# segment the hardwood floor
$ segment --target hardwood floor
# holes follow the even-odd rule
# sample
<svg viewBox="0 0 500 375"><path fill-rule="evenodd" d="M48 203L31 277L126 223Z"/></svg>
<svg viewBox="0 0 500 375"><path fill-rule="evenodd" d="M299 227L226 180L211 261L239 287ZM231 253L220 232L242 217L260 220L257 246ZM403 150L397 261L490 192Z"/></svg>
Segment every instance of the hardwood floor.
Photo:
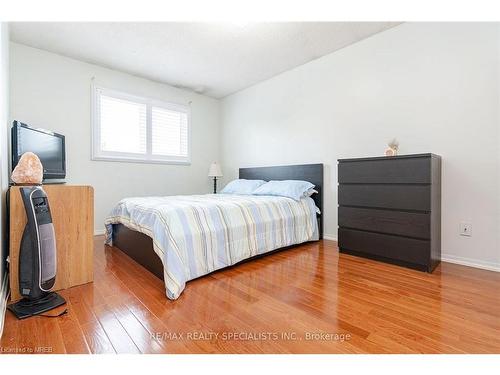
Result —
<svg viewBox="0 0 500 375"><path fill-rule="evenodd" d="M431 275L416 271L338 253L335 241L325 241L302 245L191 281L177 302L165 298L163 282L158 279L115 248L104 246L102 237L95 237L95 282L60 292L68 301L69 314L58 318L35 317L19 322L7 311L4 333L0 343L1 353L28 352L83 353L434 353L500 353L500 274L451 264L443 263Z"/></svg>

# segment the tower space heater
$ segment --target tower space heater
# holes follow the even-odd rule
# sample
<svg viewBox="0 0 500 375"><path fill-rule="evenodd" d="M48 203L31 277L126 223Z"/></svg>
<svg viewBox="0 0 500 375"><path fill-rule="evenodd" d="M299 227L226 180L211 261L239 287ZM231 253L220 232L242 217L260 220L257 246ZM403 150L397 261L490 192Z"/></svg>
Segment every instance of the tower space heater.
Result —
<svg viewBox="0 0 500 375"><path fill-rule="evenodd" d="M19 258L19 285L20 293L24 298L16 303L9 305L8 309L14 313L19 320L43 313L66 303L63 297L51 290L56 282L57 260L55 234L47 195L41 187L21 187L20 191L26 212L27 223L22 236Z"/></svg>

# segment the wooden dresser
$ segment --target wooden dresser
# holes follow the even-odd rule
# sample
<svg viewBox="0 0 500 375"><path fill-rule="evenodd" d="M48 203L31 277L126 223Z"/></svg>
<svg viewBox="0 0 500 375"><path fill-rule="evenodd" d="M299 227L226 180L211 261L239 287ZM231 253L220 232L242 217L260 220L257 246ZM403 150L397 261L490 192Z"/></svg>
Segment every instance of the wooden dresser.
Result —
<svg viewBox="0 0 500 375"><path fill-rule="evenodd" d="M441 256L441 157L433 154L418 154L390 157L382 157L347 159L338 160L338 240L340 252L388 262L428 272L432 272L439 263Z"/></svg>
<svg viewBox="0 0 500 375"><path fill-rule="evenodd" d="M57 260L57 272L54 290L64 289L93 281L93 261L94 207L93 202L94 194L92 186L54 185L42 185L42 187L47 194L56 236ZM26 223L26 213L18 186L12 186L9 190L9 236L10 278L11 300L16 301L20 299L18 276L18 267L20 243Z"/></svg>

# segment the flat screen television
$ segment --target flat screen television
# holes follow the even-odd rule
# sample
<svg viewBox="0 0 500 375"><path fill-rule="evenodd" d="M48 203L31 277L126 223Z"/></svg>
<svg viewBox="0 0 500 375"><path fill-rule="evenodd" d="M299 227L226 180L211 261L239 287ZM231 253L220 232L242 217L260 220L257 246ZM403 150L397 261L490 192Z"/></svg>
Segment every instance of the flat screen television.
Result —
<svg viewBox="0 0 500 375"><path fill-rule="evenodd" d="M12 170L16 167L22 155L26 152L33 152L39 157L43 167L43 179L64 179L66 175L65 154L65 139L64 135L58 134L44 129L34 128L15 120L11 131L12 145Z"/></svg>

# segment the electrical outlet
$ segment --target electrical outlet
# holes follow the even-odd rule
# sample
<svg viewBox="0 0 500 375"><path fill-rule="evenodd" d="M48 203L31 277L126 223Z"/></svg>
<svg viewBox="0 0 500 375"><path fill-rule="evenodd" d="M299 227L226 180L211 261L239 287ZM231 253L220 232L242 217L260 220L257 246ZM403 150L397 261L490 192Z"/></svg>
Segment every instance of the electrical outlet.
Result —
<svg viewBox="0 0 500 375"><path fill-rule="evenodd" d="M461 222L460 225L460 235L465 236L472 236L472 224L467 222Z"/></svg>

